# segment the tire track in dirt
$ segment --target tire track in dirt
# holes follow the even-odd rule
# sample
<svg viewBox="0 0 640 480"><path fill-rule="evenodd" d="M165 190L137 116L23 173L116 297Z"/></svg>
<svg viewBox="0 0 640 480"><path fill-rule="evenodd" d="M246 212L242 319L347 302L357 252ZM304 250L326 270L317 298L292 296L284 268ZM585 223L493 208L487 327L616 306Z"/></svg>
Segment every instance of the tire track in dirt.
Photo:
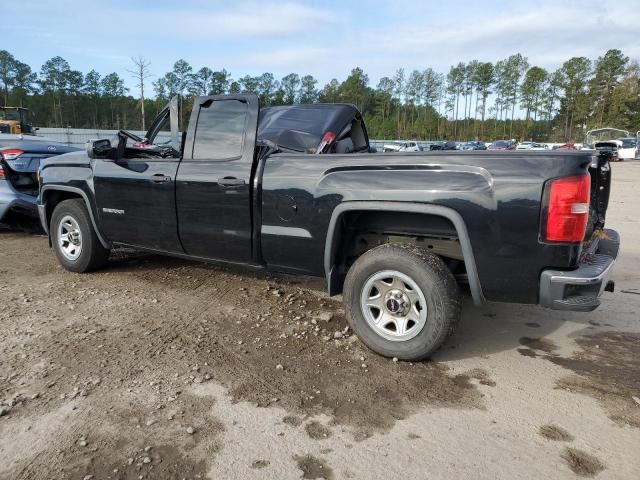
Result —
<svg viewBox="0 0 640 480"><path fill-rule="evenodd" d="M11 300L11 307L0 314L0 355L6 360L0 368L0 399L18 398L3 421L26 426L44 414L72 405L80 405L59 438L43 451L15 458L24 478L39 478L48 468L65 475L93 471L106 473L110 467L126 473L147 471L150 464L121 463L144 445L135 433L159 428L158 432L141 436L153 439L154 449L172 445L176 450L163 450L169 465L181 465L196 472L205 454L220 448L222 426L207 426L194 435L206 438L201 449L192 451L191 436L178 436L175 444L163 440L174 427L166 420L147 426L141 419L178 409L188 422L197 422L209 407L204 400L188 399L182 391L193 385L212 381L223 385L235 401L248 401L261 407L277 406L302 419L327 414L334 424L346 426L358 440L390 429L397 421L426 406L481 408L482 396L469 379L451 377L444 366L434 363L396 363L369 353L348 330L341 304L308 287L313 281L255 273L238 273L225 269L144 254L116 251L109 269L89 275L72 274L57 267L44 238L18 234L2 235L2 269L13 280L0 291ZM76 447L77 437L86 434L99 450L93 453ZM157 470L158 478L168 478L172 470ZM141 420L141 426L127 424L129 418ZM333 339L335 331L341 333L341 339ZM24 393L38 397L20 397ZM109 451L103 460L95 460Z"/></svg>

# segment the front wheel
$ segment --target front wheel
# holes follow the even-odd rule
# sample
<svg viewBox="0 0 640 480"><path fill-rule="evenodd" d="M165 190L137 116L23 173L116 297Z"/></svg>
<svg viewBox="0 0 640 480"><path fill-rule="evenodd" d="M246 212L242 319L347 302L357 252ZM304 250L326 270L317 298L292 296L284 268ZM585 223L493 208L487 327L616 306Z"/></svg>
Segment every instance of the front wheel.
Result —
<svg viewBox="0 0 640 480"><path fill-rule="evenodd" d="M441 258L421 248L408 244L385 244L365 252L351 267L345 280L344 293L345 308L351 328L368 347L381 355L411 361L426 359L439 348L454 329L460 317L460 295L455 279Z"/></svg>
<svg viewBox="0 0 640 480"><path fill-rule="evenodd" d="M103 247L96 234L84 203L81 199L71 199L60 202L55 208L50 223L50 236L53 247L59 262L65 269L75 272L82 273L94 270L103 267L107 262L109 250Z"/></svg>

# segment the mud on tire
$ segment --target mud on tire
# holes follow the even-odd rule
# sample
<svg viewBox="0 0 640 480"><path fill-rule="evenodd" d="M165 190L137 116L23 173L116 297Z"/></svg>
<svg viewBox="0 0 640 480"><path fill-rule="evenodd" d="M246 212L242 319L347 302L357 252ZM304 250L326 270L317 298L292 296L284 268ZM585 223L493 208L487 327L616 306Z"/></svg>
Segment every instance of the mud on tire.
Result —
<svg viewBox="0 0 640 480"><path fill-rule="evenodd" d="M460 296L457 282L441 258L421 248L408 244L391 243L374 248L364 253L351 267L346 278L343 292L346 314L352 329L367 346L380 355L411 361L426 359L437 350L454 330L461 315Z"/></svg>

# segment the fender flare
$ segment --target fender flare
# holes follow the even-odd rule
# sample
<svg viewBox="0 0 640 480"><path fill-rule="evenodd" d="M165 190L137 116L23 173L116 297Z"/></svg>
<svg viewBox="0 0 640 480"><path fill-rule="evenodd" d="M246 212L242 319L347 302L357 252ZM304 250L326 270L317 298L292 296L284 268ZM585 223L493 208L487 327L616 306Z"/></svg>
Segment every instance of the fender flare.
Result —
<svg viewBox="0 0 640 480"><path fill-rule="evenodd" d="M47 191L63 191L78 194L84 201L91 220L91 222L97 237L104 248L110 249L111 245L102 235L97 225L95 218L94 213L86 193L81 188L62 185L46 185L42 187L40 194L43 202L39 207L43 207L47 204L44 201L44 193ZM41 215L41 221L46 232L49 233L49 227L46 216L43 216L44 211Z"/></svg>
<svg viewBox="0 0 640 480"><path fill-rule="evenodd" d="M324 267L328 290L331 295L337 281L337 274L334 263L335 253L335 248L340 239L338 238L339 230L336 229L339 221L343 214L352 211L387 211L418 213L444 217L452 223L457 233L463 255L472 297L476 306L486 302L479 279L475 259L467 229L463 219L457 211L447 207L436 205L404 202L382 201L350 201L339 204L332 213L325 242L324 261Z"/></svg>

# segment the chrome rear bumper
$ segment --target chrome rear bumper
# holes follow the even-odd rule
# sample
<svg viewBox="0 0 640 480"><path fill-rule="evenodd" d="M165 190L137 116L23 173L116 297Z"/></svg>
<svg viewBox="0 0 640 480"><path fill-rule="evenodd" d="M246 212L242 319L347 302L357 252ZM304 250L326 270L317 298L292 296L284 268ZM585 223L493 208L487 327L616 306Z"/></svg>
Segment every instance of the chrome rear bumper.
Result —
<svg viewBox="0 0 640 480"><path fill-rule="evenodd" d="M581 265L575 270L567 271L547 269L541 273L540 282L539 302L541 306L558 310L585 311L592 311L600 305L599 297L607 285L608 278L618 256L620 241L619 235L616 231L607 229L602 232L605 234L593 240L597 242L592 251L584 255Z"/></svg>

